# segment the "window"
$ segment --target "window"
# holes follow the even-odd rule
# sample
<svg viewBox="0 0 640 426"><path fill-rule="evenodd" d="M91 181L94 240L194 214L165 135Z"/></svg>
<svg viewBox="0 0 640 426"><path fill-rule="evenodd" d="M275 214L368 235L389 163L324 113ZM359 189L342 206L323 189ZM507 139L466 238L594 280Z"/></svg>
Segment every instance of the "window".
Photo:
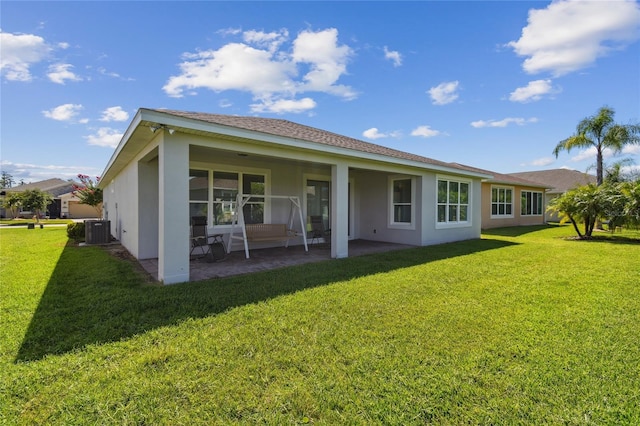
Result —
<svg viewBox="0 0 640 426"><path fill-rule="evenodd" d="M469 182L443 179L438 179L437 184L437 222L440 224L456 224L469 222Z"/></svg>
<svg viewBox="0 0 640 426"><path fill-rule="evenodd" d="M199 170L189 169L189 218L196 216L208 216L209 184L209 174L207 170Z"/></svg>
<svg viewBox="0 0 640 426"><path fill-rule="evenodd" d="M394 178L390 180L390 197L391 203L390 210L390 225L405 225L412 226L413 224L414 207L413 182L411 178Z"/></svg>
<svg viewBox="0 0 640 426"><path fill-rule="evenodd" d="M309 222L310 223L310 216L321 216L325 229L330 229L330 181L326 180L308 179L306 181L307 214Z"/></svg>
<svg viewBox="0 0 640 426"><path fill-rule="evenodd" d="M207 216L209 224L218 225L231 225L236 206L236 199L241 187L243 194L265 195L265 175L245 173L216 171L212 171L212 183L210 184L210 171L204 170L190 169L190 216ZM263 223L265 200L262 196L248 200L243 209L245 223ZM210 193L214 194L212 199L208 198ZM211 217L208 215L211 210Z"/></svg>
<svg viewBox="0 0 640 426"><path fill-rule="evenodd" d="M542 192L530 191L521 191L521 216L542 215L543 209Z"/></svg>
<svg viewBox="0 0 640 426"><path fill-rule="evenodd" d="M492 196L491 205L491 217L513 217L513 189L504 187L492 187L491 192Z"/></svg>
<svg viewBox="0 0 640 426"><path fill-rule="evenodd" d="M250 198L243 209L245 223L264 223L264 214L265 198L263 197ZM242 179L243 194L260 195L265 195L265 179L263 175L243 174Z"/></svg>
<svg viewBox="0 0 640 426"><path fill-rule="evenodd" d="M213 225L222 225L231 224L232 222L239 185L239 174L235 173L214 171L213 176Z"/></svg>

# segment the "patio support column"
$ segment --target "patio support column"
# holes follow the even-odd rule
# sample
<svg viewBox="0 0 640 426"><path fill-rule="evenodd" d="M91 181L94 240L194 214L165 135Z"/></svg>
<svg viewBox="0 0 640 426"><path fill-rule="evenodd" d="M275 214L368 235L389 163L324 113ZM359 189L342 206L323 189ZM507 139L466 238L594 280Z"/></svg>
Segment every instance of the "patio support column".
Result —
<svg viewBox="0 0 640 426"><path fill-rule="evenodd" d="M349 211L348 206L349 202L348 195L349 171L347 163L340 162L331 166L331 172L332 173L331 186L331 258L344 258L348 257L348 229Z"/></svg>
<svg viewBox="0 0 640 426"><path fill-rule="evenodd" d="M181 143L179 134L170 135L165 131L162 140L159 145L159 220L158 279L165 284L184 282L189 280L189 235L188 200L189 188L188 182L189 170L189 144Z"/></svg>

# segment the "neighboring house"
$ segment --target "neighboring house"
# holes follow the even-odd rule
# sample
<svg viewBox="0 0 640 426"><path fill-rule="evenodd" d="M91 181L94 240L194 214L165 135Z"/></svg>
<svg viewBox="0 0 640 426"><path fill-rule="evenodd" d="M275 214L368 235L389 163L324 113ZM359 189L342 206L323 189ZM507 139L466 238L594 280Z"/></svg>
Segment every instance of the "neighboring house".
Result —
<svg viewBox="0 0 640 426"><path fill-rule="evenodd" d="M548 185L539 183L509 174L503 174L463 165L458 165L467 169L492 175L493 177L482 182L482 229L513 226L536 225L541 225L545 223L545 207L544 202L545 192L550 188Z"/></svg>
<svg viewBox="0 0 640 426"><path fill-rule="evenodd" d="M81 203L79 198L71 192L60 195L61 207L61 217L73 219L88 219L95 218L99 219L100 214L96 208L90 205Z"/></svg>
<svg viewBox="0 0 640 426"><path fill-rule="evenodd" d="M559 221L558 214L547 212L546 209L552 199L556 198L569 190L592 183L596 184L596 176L569 169L554 169L548 170L512 173L510 175L536 182L547 186L550 188L545 194L545 221L550 222Z"/></svg>
<svg viewBox="0 0 640 426"><path fill-rule="evenodd" d="M47 180L25 184L3 189L3 192L7 193L12 192L23 192L27 190L39 189L40 190L48 193L53 197L53 201L47 206L46 212L42 212L47 216L53 218L61 217L61 201L60 197L64 194L71 192L73 189L73 182L64 180L57 178L53 178ZM19 217L31 217L36 213L27 211L17 212ZM11 214L5 209L0 212L3 218Z"/></svg>
<svg viewBox="0 0 640 426"><path fill-rule="evenodd" d="M158 258L158 278L166 284L189 281L190 216L207 216L210 232L221 233L227 243L238 193L300 197L304 223L296 226L310 228L310 216L321 216L331 233L331 258L348 258L348 241L353 238L422 246L446 242L481 238L481 181L492 176L453 164L399 151L281 119L233 116L152 109L139 109L107 165L99 185L104 191L103 217L111 222L111 233L138 259ZM254 198L243 208L247 222L277 224L286 222L290 206L283 206L278 198ZM242 250L242 243L238 241L231 249Z"/></svg>

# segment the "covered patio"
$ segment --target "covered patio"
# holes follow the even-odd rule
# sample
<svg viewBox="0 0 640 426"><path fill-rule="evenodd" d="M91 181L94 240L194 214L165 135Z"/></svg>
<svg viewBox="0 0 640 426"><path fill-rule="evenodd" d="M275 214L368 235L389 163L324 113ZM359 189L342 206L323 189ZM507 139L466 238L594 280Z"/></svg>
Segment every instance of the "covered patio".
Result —
<svg viewBox="0 0 640 426"><path fill-rule="evenodd" d="M318 262L331 259L330 245L326 243L318 243L309 245L309 251L305 252L303 246L280 247L251 250L251 257L246 259L243 251L233 251L222 260L211 262L207 257L197 258L190 261L190 281L197 281L253 273L297 265L307 263ZM364 240L349 240L349 251L350 257L410 248L415 247L410 245ZM139 260L140 265L156 280L158 280L158 259Z"/></svg>

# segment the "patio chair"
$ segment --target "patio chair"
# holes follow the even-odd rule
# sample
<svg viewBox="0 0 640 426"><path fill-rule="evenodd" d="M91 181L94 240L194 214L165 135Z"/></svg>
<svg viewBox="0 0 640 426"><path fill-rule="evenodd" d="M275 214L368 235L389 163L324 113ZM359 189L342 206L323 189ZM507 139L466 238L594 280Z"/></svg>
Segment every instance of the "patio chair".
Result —
<svg viewBox="0 0 640 426"><path fill-rule="evenodd" d="M190 256L194 256L194 252L200 252L198 257L203 257L208 255L211 250L210 244L213 242L213 237L208 236L207 225L207 218L204 216L195 216L191 218L191 235L190 239L191 243L191 247Z"/></svg>
<svg viewBox="0 0 640 426"><path fill-rule="evenodd" d="M327 237L330 237L330 230L326 230L324 226L324 222L322 216L310 216L311 226L311 245L314 241L319 242L321 237L325 242Z"/></svg>

